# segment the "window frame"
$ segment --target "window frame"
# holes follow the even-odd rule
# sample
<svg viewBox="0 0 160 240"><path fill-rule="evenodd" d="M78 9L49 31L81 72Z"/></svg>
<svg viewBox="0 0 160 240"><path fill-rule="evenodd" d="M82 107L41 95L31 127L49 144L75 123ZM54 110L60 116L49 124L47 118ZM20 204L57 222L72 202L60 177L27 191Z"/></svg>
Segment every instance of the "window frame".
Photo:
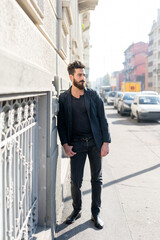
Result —
<svg viewBox="0 0 160 240"><path fill-rule="evenodd" d="M44 0L16 0L21 7L31 20L32 20L34 24L42 25L43 24L44 12L43 6L44 2Z"/></svg>

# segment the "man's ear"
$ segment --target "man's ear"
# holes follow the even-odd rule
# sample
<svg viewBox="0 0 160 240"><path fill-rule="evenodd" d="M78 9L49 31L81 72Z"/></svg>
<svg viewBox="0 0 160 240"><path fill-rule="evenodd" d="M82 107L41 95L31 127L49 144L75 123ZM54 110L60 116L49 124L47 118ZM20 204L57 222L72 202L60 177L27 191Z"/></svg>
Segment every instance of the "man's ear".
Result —
<svg viewBox="0 0 160 240"><path fill-rule="evenodd" d="M71 74L70 73L69 77L72 82L73 80L73 75Z"/></svg>

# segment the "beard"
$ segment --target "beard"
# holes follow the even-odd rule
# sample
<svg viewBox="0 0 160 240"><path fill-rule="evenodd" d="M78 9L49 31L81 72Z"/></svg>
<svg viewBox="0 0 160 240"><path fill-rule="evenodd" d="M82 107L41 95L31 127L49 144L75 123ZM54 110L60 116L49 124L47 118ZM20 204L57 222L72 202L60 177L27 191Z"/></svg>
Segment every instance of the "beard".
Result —
<svg viewBox="0 0 160 240"><path fill-rule="evenodd" d="M81 90L85 89L85 81L82 80L79 82L78 83L74 77L73 81L73 85L79 89Z"/></svg>

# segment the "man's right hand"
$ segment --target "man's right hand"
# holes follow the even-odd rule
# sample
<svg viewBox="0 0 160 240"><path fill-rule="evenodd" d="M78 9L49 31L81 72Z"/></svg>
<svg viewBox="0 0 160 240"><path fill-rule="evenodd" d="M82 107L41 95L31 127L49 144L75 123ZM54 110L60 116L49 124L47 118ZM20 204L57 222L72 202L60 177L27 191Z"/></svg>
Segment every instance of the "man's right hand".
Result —
<svg viewBox="0 0 160 240"><path fill-rule="evenodd" d="M69 146L67 143L63 145L64 150L67 156L69 157L73 157L76 153L72 151L73 146Z"/></svg>

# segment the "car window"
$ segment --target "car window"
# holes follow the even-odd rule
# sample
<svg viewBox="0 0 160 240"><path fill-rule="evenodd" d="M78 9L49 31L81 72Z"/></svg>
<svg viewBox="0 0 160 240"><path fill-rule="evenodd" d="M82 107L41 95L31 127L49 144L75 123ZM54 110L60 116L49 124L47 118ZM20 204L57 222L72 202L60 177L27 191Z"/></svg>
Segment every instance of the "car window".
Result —
<svg viewBox="0 0 160 240"><path fill-rule="evenodd" d="M127 100L133 100L135 96L136 95L129 94L124 95L124 98L122 99Z"/></svg>
<svg viewBox="0 0 160 240"><path fill-rule="evenodd" d="M114 92L112 94L114 98L116 96L116 92Z"/></svg>
<svg viewBox="0 0 160 240"><path fill-rule="evenodd" d="M148 96L144 97L140 97L139 100L139 104L153 104L160 105L160 97L153 97Z"/></svg>
<svg viewBox="0 0 160 240"><path fill-rule="evenodd" d="M111 97L115 97L116 93L117 92L112 92L108 95Z"/></svg>

